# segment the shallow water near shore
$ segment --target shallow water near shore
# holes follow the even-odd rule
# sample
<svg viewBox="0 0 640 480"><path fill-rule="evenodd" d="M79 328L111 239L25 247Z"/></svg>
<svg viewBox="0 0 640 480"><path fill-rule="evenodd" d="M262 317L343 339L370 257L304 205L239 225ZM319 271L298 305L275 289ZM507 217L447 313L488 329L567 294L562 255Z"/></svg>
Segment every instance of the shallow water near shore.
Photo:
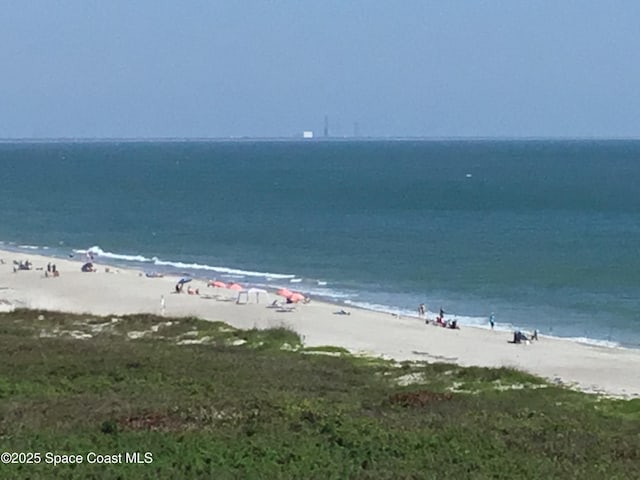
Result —
<svg viewBox="0 0 640 480"><path fill-rule="evenodd" d="M98 261L167 272L188 272L204 278L232 279L257 285L286 286L329 300L402 314L414 314L418 304L425 302L432 316L440 307L466 324L487 326L487 316L494 311L500 328L540 329L541 333L640 348L640 169L640 142L630 141L317 141L0 143L3 176L1 248L80 258L91 248Z"/></svg>

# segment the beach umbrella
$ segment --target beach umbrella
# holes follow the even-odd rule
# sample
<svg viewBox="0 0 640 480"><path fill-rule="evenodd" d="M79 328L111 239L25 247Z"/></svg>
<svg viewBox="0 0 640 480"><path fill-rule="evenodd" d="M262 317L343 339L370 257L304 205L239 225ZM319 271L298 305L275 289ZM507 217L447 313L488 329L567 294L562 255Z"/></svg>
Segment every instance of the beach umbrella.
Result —
<svg viewBox="0 0 640 480"><path fill-rule="evenodd" d="M208 282L210 283L207 285L220 288L226 288L226 284L224 282L215 280L217 281Z"/></svg>
<svg viewBox="0 0 640 480"><path fill-rule="evenodd" d="M289 297L286 297L291 301L295 303L302 301L305 299L305 296L300 293L294 292L296 293L292 293Z"/></svg>
<svg viewBox="0 0 640 480"><path fill-rule="evenodd" d="M268 293L267 290L259 288L250 288L249 291L250 294L256 293L257 294L266 294Z"/></svg>
<svg viewBox="0 0 640 480"><path fill-rule="evenodd" d="M243 290L243 288L240 284L236 283L232 283L228 285L227 288L231 290L235 290L240 291L238 290Z"/></svg>
<svg viewBox="0 0 640 480"><path fill-rule="evenodd" d="M288 298L294 293L292 292L286 288L283 288L277 291L277 295L284 296L282 297Z"/></svg>
<svg viewBox="0 0 640 480"><path fill-rule="evenodd" d="M268 293L266 290L258 288L250 288L248 292L250 294L255 294L256 298L256 303L259 303L260 294L262 294L266 296Z"/></svg>
<svg viewBox="0 0 640 480"><path fill-rule="evenodd" d="M192 279L187 277L182 277L178 282L178 284L184 284L192 281Z"/></svg>

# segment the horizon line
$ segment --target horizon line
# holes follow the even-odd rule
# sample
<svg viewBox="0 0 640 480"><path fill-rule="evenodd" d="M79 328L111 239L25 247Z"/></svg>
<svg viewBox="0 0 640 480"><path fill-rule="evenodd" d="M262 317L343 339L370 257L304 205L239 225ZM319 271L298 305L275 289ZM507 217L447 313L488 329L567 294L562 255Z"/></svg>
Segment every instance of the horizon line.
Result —
<svg viewBox="0 0 640 480"><path fill-rule="evenodd" d="M640 137L623 136L539 136L530 136L337 136L305 138L301 136L236 136L214 137L172 137L168 136L154 137L72 137L0 137L0 143L15 143L71 142L166 142L194 142L237 141L294 141L304 143L312 143L338 141L542 141L546 140L555 141L637 141Z"/></svg>

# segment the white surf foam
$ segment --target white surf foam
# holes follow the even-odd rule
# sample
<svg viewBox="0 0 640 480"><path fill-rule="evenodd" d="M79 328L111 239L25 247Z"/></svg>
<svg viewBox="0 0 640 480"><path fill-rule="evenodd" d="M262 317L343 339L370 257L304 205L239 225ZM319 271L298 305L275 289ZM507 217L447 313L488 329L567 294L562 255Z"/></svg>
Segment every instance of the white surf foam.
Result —
<svg viewBox="0 0 640 480"><path fill-rule="evenodd" d="M311 296L316 296L338 301L353 298L355 294L351 294L327 288L323 288L309 287L304 291Z"/></svg>
<svg viewBox="0 0 640 480"><path fill-rule="evenodd" d="M417 316L416 312L411 311L407 309L403 309L386 305L357 301L347 300L346 299L345 303L356 307L374 311L396 315L407 316Z"/></svg>
<svg viewBox="0 0 640 480"><path fill-rule="evenodd" d="M296 275L286 274L279 274L267 272L246 271L244 270L230 268L226 267L212 266L204 264L164 261L154 257L153 261L155 265L164 266L169 266L184 269L184 268L189 269L211 271L224 274L243 276L263 277L267 277L275 279L287 279L294 278Z"/></svg>
<svg viewBox="0 0 640 480"><path fill-rule="evenodd" d="M561 338L579 343L601 347L612 348L616 348L620 347L620 344L616 342L604 340L598 340L585 337L555 337L557 338Z"/></svg>
<svg viewBox="0 0 640 480"><path fill-rule="evenodd" d="M120 260L142 262L151 262L152 260L146 257L139 255L117 254L119 253L108 252L103 250L98 246L94 246L86 250L81 249L73 250L74 253L83 254L91 254L99 258L107 258L111 259Z"/></svg>
<svg viewBox="0 0 640 480"><path fill-rule="evenodd" d="M72 252L79 254L85 254L89 253L99 258L106 258L111 259L147 263L152 263L157 266L171 267L181 269L186 269L210 271L228 275L234 278L243 278L247 276L260 277L266 277L276 279L292 279L296 276L292 274L282 274L266 272L247 271L245 270L195 263L189 263L177 261L169 261L160 259L156 257L149 258L141 255L135 255L123 254L105 251L99 246L94 246L88 249L76 249Z"/></svg>
<svg viewBox="0 0 640 480"><path fill-rule="evenodd" d="M418 317L417 308L416 310L366 302L346 300L345 303L356 307L374 311L410 317ZM478 317L454 314L445 312L445 320L456 320L461 326L471 326L476 327L489 328L487 317ZM438 314L438 312L426 311L426 318L433 320ZM501 329L508 330L507 325L501 325Z"/></svg>

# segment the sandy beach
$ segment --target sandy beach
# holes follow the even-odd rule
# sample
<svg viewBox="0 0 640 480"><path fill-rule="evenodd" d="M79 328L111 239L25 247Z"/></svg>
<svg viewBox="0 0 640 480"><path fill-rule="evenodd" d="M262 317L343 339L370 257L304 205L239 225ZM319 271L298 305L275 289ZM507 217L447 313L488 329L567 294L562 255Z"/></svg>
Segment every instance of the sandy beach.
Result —
<svg viewBox="0 0 640 480"><path fill-rule="evenodd" d="M255 296L247 304L236 304L237 293L224 289L208 287L204 281L194 280L188 285L199 290L200 295L176 294L173 290L178 277L147 278L142 272L115 267L96 261L97 272L83 274L81 267L84 259L64 259L0 250L0 303L5 307L54 310L101 315L120 315L134 313L161 314L161 297L165 296L166 316L195 316L209 320L220 320L240 328L264 328L285 325L297 331L308 346L331 345L344 347L353 352L402 360L438 361L456 363L464 366L513 367L585 391L629 398L640 397L640 351L630 349L598 347L555 338L541 337L537 343L515 345L508 342L513 337L510 332L488 330L463 326L459 331L424 324L421 319L408 317L398 318L388 314L349 307L350 316L336 314L342 307L314 300L291 311L267 307L272 301L281 298L272 293L255 304ZM32 270L14 272L14 260L28 260L34 265ZM55 263L61 276L54 278L44 276L48 262Z"/></svg>

